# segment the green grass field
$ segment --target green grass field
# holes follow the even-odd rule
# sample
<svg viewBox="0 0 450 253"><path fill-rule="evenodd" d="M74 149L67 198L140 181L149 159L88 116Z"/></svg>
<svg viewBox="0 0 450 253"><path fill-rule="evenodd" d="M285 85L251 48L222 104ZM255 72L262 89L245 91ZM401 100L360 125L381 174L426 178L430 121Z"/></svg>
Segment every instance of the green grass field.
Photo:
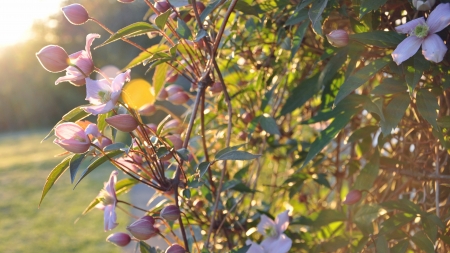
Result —
<svg viewBox="0 0 450 253"><path fill-rule="evenodd" d="M103 212L96 209L84 216L81 216L82 211L97 195L103 184L108 178L112 168L107 166L99 167L80 183L73 191L68 171L59 179L47 195L39 209L38 205L45 180L50 171L61 161L63 157L53 157L56 155L62 153L62 149L52 143L52 138L40 144L41 139L47 134L43 131L36 131L0 135L0 153L1 157L0 168L0 252L4 253L17 252L42 252L46 253L55 252L97 252L121 252L121 249L105 241L105 238L111 233L103 231ZM128 221L128 217L118 210L119 226L113 232L123 232ZM81 165L79 173L85 168L87 164Z"/></svg>

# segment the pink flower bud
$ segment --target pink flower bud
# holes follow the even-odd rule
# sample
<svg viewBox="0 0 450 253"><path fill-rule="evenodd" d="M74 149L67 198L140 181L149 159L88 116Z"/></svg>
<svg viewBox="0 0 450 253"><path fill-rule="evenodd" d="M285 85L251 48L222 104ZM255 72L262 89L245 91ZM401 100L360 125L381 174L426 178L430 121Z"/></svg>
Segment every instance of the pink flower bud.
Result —
<svg viewBox="0 0 450 253"><path fill-rule="evenodd" d="M169 142L172 142L174 149L177 150L182 148L183 142L180 136L178 135L169 135L165 137L167 139L171 141Z"/></svg>
<svg viewBox="0 0 450 253"><path fill-rule="evenodd" d="M136 239L141 240L146 240L152 237L157 235L159 233L159 229L155 228L153 223L147 218L142 218L137 220L127 227L127 229Z"/></svg>
<svg viewBox="0 0 450 253"><path fill-rule="evenodd" d="M149 215L141 217L141 219L146 220L148 220L153 226L155 223L155 219L151 216L147 216Z"/></svg>
<svg viewBox="0 0 450 253"><path fill-rule="evenodd" d="M246 112L242 114L241 117L244 123L246 124L250 123L253 119L254 117L253 113L247 112Z"/></svg>
<svg viewBox="0 0 450 253"><path fill-rule="evenodd" d="M72 4L62 8L64 15L70 23L74 24L75 25L79 25L83 24L89 20L89 16L87 11L86 10L82 5L78 4Z"/></svg>
<svg viewBox="0 0 450 253"><path fill-rule="evenodd" d="M135 1L133 0L118 0L118 2L125 3L131 3Z"/></svg>
<svg viewBox="0 0 450 253"><path fill-rule="evenodd" d="M155 21L158 16L159 15L153 14L149 17L149 22L153 24L155 24Z"/></svg>
<svg viewBox="0 0 450 253"><path fill-rule="evenodd" d="M435 4L435 0L413 0L412 3L415 8L420 11L426 11L431 9Z"/></svg>
<svg viewBox="0 0 450 253"><path fill-rule="evenodd" d="M180 212L179 207L178 207L174 205L170 205L165 207L161 210L160 215L161 217L168 221L173 221L177 220L180 216Z"/></svg>
<svg viewBox="0 0 450 253"><path fill-rule="evenodd" d="M168 95L168 93L166 89L164 88L162 88L159 93L156 99L160 101L163 101L167 99Z"/></svg>
<svg viewBox="0 0 450 253"><path fill-rule="evenodd" d="M345 201L344 199L343 204L350 205L352 205L356 203L360 200L362 196L362 192L359 190L350 190L346 196Z"/></svg>
<svg viewBox="0 0 450 253"><path fill-rule="evenodd" d="M335 30L326 35L326 36L330 44L335 47L343 47L347 45L349 40L349 36L346 30Z"/></svg>
<svg viewBox="0 0 450 253"><path fill-rule="evenodd" d="M176 81L178 77L178 73L174 73L174 71L169 71L166 76L166 78L165 82L168 83L172 83Z"/></svg>
<svg viewBox="0 0 450 253"><path fill-rule="evenodd" d="M177 244L174 244L172 245L166 249L165 253L184 253L186 252L184 248L181 246Z"/></svg>
<svg viewBox="0 0 450 253"><path fill-rule="evenodd" d="M117 246L122 247L126 246L130 243L131 239L131 238L128 234L119 232L120 233L116 233L109 235L106 239L106 241L110 242L116 245Z"/></svg>
<svg viewBox="0 0 450 253"><path fill-rule="evenodd" d="M203 12L206 7L202 2L198 1L197 0L196 5L197 9L200 15L202 12Z"/></svg>
<svg viewBox="0 0 450 253"><path fill-rule="evenodd" d="M163 128L164 131L169 132L176 134L181 134L183 131L184 130L180 121L176 119L172 119L165 124Z"/></svg>
<svg viewBox="0 0 450 253"><path fill-rule="evenodd" d="M167 11L170 7L169 3L167 1L161 0L163 1L159 1L155 2L154 6L159 12L163 13Z"/></svg>
<svg viewBox="0 0 450 253"><path fill-rule="evenodd" d="M147 104L145 105L140 108L139 107L139 112L140 114L145 116L149 116L153 115L156 111L156 106L155 108L154 104Z"/></svg>
<svg viewBox="0 0 450 253"><path fill-rule="evenodd" d="M152 123L148 124L147 123L147 127L153 131L155 134L157 131L157 125Z"/></svg>
<svg viewBox="0 0 450 253"><path fill-rule="evenodd" d="M138 123L136 119L132 116L128 114L119 114L105 119L106 122L110 125L118 130L125 132L130 132L136 129L138 125Z"/></svg>
<svg viewBox="0 0 450 253"><path fill-rule="evenodd" d="M50 45L41 49L36 55L38 59L41 64L47 71L52 72L54 73L63 71L68 67L69 57L65 50L61 47L56 45Z"/></svg>
<svg viewBox="0 0 450 253"><path fill-rule="evenodd" d="M221 82L217 82L213 83L209 88L209 91L213 94L217 94L221 92L222 92L223 89L222 84Z"/></svg>
<svg viewBox="0 0 450 253"><path fill-rule="evenodd" d="M189 96L184 92L178 92L178 93L171 95L167 98L168 101L176 105L181 105L189 101Z"/></svg>
<svg viewBox="0 0 450 253"><path fill-rule="evenodd" d="M176 84L171 84L173 85L170 85L165 88L167 92L168 96L170 96L180 92L184 92L184 91L183 87L180 86Z"/></svg>

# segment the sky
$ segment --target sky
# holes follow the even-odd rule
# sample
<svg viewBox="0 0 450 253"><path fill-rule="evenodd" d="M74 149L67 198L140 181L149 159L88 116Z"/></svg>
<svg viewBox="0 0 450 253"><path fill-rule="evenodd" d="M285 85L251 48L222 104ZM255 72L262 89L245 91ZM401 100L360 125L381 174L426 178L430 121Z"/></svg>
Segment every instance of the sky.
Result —
<svg viewBox="0 0 450 253"><path fill-rule="evenodd" d="M31 27L34 21L40 19L44 19L50 15L59 11L61 7L60 6L63 0L14 0L10 1L2 0L0 4L0 47L14 44L28 38Z"/></svg>

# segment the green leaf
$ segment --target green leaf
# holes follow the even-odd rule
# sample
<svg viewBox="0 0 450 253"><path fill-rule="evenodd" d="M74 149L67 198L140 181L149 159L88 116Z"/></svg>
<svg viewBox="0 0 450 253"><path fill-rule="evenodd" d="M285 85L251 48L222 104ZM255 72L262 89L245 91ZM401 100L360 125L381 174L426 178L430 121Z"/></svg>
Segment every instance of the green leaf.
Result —
<svg viewBox="0 0 450 253"><path fill-rule="evenodd" d="M388 236L395 231L399 229L406 224L410 222L416 218L416 216L408 213L401 212L392 215L386 220L381 224L381 228L380 233L382 233Z"/></svg>
<svg viewBox="0 0 450 253"><path fill-rule="evenodd" d="M251 245L246 245L238 249L234 249L229 252L231 253L245 253L250 249Z"/></svg>
<svg viewBox="0 0 450 253"><path fill-rule="evenodd" d="M389 211L392 210L400 210L404 212L417 215L417 214L421 215L426 216L426 213L416 204L407 199L401 199L397 200L390 201L384 202L379 204Z"/></svg>
<svg viewBox="0 0 450 253"><path fill-rule="evenodd" d="M198 42L203 39L203 38L207 36L207 34L206 30L202 29L200 29L198 33L196 35L194 42Z"/></svg>
<svg viewBox="0 0 450 253"><path fill-rule="evenodd" d="M143 241L139 241L139 245L140 251L142 253L157 253L156 249L153 247L149 245L145 242Z"/></svg>
<svg viewBox="0 0 450 253"><path fill-rule="evenodd" d="M319 174L313 176L313 180L319 184L324 186L330 189L331 189L331 186L327 179L327 175L323 173L319 173Z"/></svg>
<svg viewBox="0 0 450 253"><path fill-rule="evenodd" d="M261 156L262 155L256 155L243 151L233 150L235 151L230 151L221 155L217 157L216 156L216 160L250 160L255 159Z"/></svg>
<svg viewBox="0 0 450 253"><path fill-rule="evenodd" d="M71 183L73 183L76 176L77 171L79 167L79 166L84 159L86 155L86 153L82 154L75 154L71 157L69 166L69 170L71 179Z"/></svg>
<svg viewBox="0 0 450 253"><path fill-rule="evenodd" d="M176 152L180 157L181 159L185 161L189 160L189 150L185 148L181 148L181 149L176 150Z"/></svg>
<svg viewBox="0 0 450 253"><path fill-rule="evenodd" d="M335 100L335 106L344 98L356 89L365 83L380 70L388 64L391 60L389 55L389 59L388 57L381 58L371 62L355 73L349 76L340 88Z"/></svg>
<svg viewBox="0 0 450 253"><path fill-rule="evenodd" d="M197 169L199 172L199 178L202 178L205 174L210 166L210 163L208 162L203 162L199 164Z"/></svg>
<svg viewBox="0 0 450 253"><path fill-rule="evenodd" d="M317 28L317 27L321 27L322 15L323 12L326 6L327 6L328 0L317 0L313 2L308 14L310 18L312 26L313 27L315 32L319 35L322 36L322 31L318 29Z"/></svg>
<svg viewBox="0 0 450 253"><path fill-rule="evenodd" d="M170 9L165 12L160 14L155 20L155 23L157 27L161 30L163 30L164 27L167 22L168 19L171 13L171 9Z"/></svg>
<svg viewBox="0 0 450 253"><path fill-rule="evenodd" d="M79 184L84 177L85 177L95 169L102 164L112 158L120 154L124 153L124 151L118 150L107 153L105 155L99 158L89 165L85 171L84 170L80 178L75 185L74 188Z"/></svg>
<svg viewBox="0 0 450 253"><path fill-rule="evenodd" d="M336 117L330 125L324 130L320 134L314 141L311 145L311 147L307 155L303 164L300 169L304 168L325 146L327 146L330 141L334 139L334 138L347 124L350 120L353 115L353 111L349 111L342 114Z"/></svg>
<svg viewBox="0 0 450 253"><path fill-rule="evenodd" d="M299 49L305 35L310 22L309 21L305 21L297 28L296 32L293 36L291 46L292 44L290 59L289 61L293 61L292 60Z"/></svg>
<svg viewBox="0 0 450 253"><path fill-rule="evenodd" d="M360 17L360 19L366 14L371 11L379 9L381 6L385 4L387 0L361 0L360 11L359 19Z"/></svg>
<svg viewBox="0 0 450 253"><path fill-rule="evenodd" d="M423 230L433 243L434 242L437 240L438 231L438 227L437 226L432 220L427 218L428 217L421 217L421 221L423 229Z"/></svg>
<svg viewBox="0 0 450 253"><path fill-rule="evenodd" d="M243 183L241 182L239 182L239 183L230 188L231 189L232 189L239 192L244 193L254 193L257 191L253 190Z"/></svg>
<svg viewBox="0 0 450 253"><path fill-rule="evenodd" d="M235 9L242 12L243 13L249 15L258 16L258 15L261 10L258 5L253 5L253 6L246 2L241 0L242 1L237 1L236 6L235 4Z"/></svg>
<svg viewBox="0 0 450 253"><path fill-rule="evenodd" d="M420 51L418 51L413 57L409 59L401 65L403 72L405 75L405 79L408 85L409 90L411 95L413 93L412 92L415 88L420 80L422 76L424 71L428 70L430 66L430 62L426 60Z"/></svg>
<svg viewBox="0 0 450 253"><path fill-rule="evenodd" d="M344 47L344 48L340 50L332 57L331 57L329 61L323 70L320 72L319 77L318 84L319 82L319 87L322 86L329 86L335 77L339 70L340 69L344 66L347 59L348 50L349 48L348 47Z"/></svg>
<svg viewBox="0 0 450 253"><path fill-rule="evenodd" d="M386 95L390 95L400 93L402 93L408 90L408 89L404 82L398 80L393 78L385 78L382 82L371 91L371 94L381 96Z"/></svg>
<svg viewBox="0 0 450 253"><path fill-rule="evenodd" d="M367 235L373 233L373 227L372 223L379 215L379 211L380 207L378 205L374 204L365 204L367 205L362 205L358 211L354 214L354 221L363 234Z"/></svg>
<svg viewBox="0 0 450 253"><path fill-rule="evenodd" d="M110 117L114 114L113 113L112 111L102 114L99 114L97 118L97 126L100 132L103 132L107 125L108 125L105 119Z"/></svg>
<svg viewBox="0 0 450 253"><path fill-rule="evenodd" d="M368 138L366 137L371 137L370 135L375 133L379 128L378 126L369 125L358 129L354 131L348 139L348 142L355 142L361 139Z"/></svg>
<svg viewBox="0 0 450 253"><path fill-rule="evenodd" d="M427 253L434 253L434 247L433 243L428 237L425 233L424 231L417 231L411 238L411 239L416 245L419 248Z"/></svg>
<svg viewBox="0 0 450 253"><path fill-rule="evenodd" d="M154 27L150 24L146 22L137 22L123 28L119 30L115 33L111 35L109 39L108 39L100 45L95 48L97 48L118 40L122 39L123 38L127 38L136 36L146 34L149 32L160 31Z"/></svg>
<svg viewBox="0 0 450 253"><path fill-rule="evenodd" d="M379 170L379 152L376 150L371 159L364 167L359 174L354 184L353 188L359 190L368 190L373 186L374 182L378 176Z"/></svg>
<svg viewBox="0 0 450 253"><path fill-rule="evenodd" d="M164 63L157 65L153 76L153 84L154 92L155 96L157 96L163 87L165 83L166 77L168 70L169 65Z"/></svg>
<svg viewBox="0 0 450 253"><path fill-rule="evenodd" d="M215 156L216 158L221 156L222 155L231 151L237 150L242 147L246 145L246 143L238 145L235 146L229 147L228 147L222 150L221 150L215 154Z"/></svg>
<svg viewBox="0 0 450 253"><path fill-rule="evenodd" d="M302 81L300 84L291 91L289 96L281 110L280 114L283 115L290 113L296 109L301 107L320 90L319 74L312 77Z"/></svg>
<svg viewBox="0 0 450 253"><path fill-rule="evenodd" d="M376 248L376 252L390 253L388 252L390 252L387 239L386 238L384 235L378 235L378 238L376 240L376 244L375 242Z"/></svg>
<svg viewBox="0 0 450 253"><path fill-rule="evenodd" d="M183 38L185 39L189 39L193 36L192 35L190 28L187 25L182 19L178 19L177 22L178 25L177 26L176 32Z"/></svg>
<svg viewBox="0 0 450 253"><path fill-rule="evenodd" d="M298 6L295 12L294 10L293 16L292 14L285 23L286 27L287 26L295 25L303 21L307 18L308 18L308 9L303 9L299 11L298 10Z"/></svg>
<svg viewBox="0 0 450 253"><path fill-rule="evenodd" d="M408 93L404 92L394 96L384 111L385 120L380 122L383 135L385 136L389 135L394 128L396 128L403 116L410 103L410 98Z"/></svg>
<svg viewBox="0 0 450 253"><path fill-rule="evenodd" d="M146 51L141 52L138 56L133 59L124 69L129 69L138 65L151 58L155 58L154 55L159 52L169 49L167 45L162 44L158 44L156 45L155 45L146 49Z"/></svg>
<svg viewBox="0 0 450 253"><path fill-rule="evenodd" d="M450 116L442 116L438 118L437 121L438 126L442 128L450 128Z"/></svg>
<svg viewBox="0 0 450 253"><path fill-rule="evenodd" d="M433 126L433 128L438 129L438 126L436 118L438 117L437 110L439 109L439 105L437 99L430 91L423 89L422 89L417 92L416 98L416 102L417 108L421 116Z"/></svg>
<svg viewBox="0 0 450 253"><path fill-rule="evenodd" d="M264 114L259 117L259 122L261 126L262 129L268 133L276 135L281 135L279 128L274 118L267 114Z"/></svg>
<svg viewBox="0 0 450 253"><path fill-rule="evenodd" d="M208 15L215 9L220 5L221 1L222 0L214 0L216 1L211 1L206 7L200 15L200 18L202 22L203 22Z"/></svg>
<svg viewBox="0 0 450 253"><path fill-rule="evenodd" d="M103 151L107 152L112 151L118 150L122 150L122 151L127 149L129 147L126 144L118 142L119 143L114 143L103 148Z"/></svg>
<svg viewBox="0 0 450 253"><path fill-rule="evenodd" d="M407 251L409 244L410 243L406 240L401 240L403 241L400 241L394 246L390 249L390 252L393 253L405 253Z"/></svg>
<svg viewBox="0 0 450 253"><path fill-rule="evenodd" d="M346 216L342 211L329 209L324 209L319 212L317 216L313 221L311 225L312 226L318 228L322 226L327 225L333 222L340 221L344 221L346 220Z"/></svg>
<svg viewBox="0 0 450 253"><path fill-rule="evenodd" d="M350 40L356 41L361 43L363 44L384 48L393 48L397 46L400 42L406 38L406 36L397 33L392 31L372 31L370 32L353 34L349 35ZM367 0L370 1L374 1L372 0Z"/></svg>
<svg viewBox="0 0 450 253"><path fill-rule="evenodd" d="M54 184L60 177L69 167L70 161L73 156L68 156L70 157L67 157L60 163L55 167L53 169L48 176L42 192L41 197L39 204L39 206L40 206L44 198L48 192Z"/></svg>

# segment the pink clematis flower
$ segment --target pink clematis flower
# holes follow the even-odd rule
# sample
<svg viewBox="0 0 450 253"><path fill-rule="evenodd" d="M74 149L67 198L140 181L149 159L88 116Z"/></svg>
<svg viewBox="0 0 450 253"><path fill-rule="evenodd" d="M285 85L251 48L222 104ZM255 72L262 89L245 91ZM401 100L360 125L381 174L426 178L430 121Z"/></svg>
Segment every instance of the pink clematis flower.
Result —
<svg viewBox="0 0 450 253"><path fill-rule="evenodd" d="M117 177L118 171L113 171L110 176L109 180L105 184L98 197L97 197L101 202L95 206L104 211L104 230L106 231L110 230L114 228L118 225L116 216L115 209L117 203L117 199L115 189L115 185L117 181Z"/></svg>
<svg viewBox="0 0 450 253"><path fill-rule="evenodd" d="M247 244L251 246L247 253L268 253L272 252L283 253L287 253L292 245L292 240L283 233L287 228L289 224L289 219L288 212L290 211L285 211L277 216L274 221L265 215L261 215L261 220L257 227L257 229L260 233L266 237L259 246L257 243L251 241L247 241Z"/></svg>
<svg viewBox="0 0 450 253"><path fill-rule="evenodd" d="M92 104L82 108L87 112L95 115L102 114L108 112L113 109L120 96L123 86L125 82L130 80L130 69L125 72L118 75L113 79L111 84L105 79L97 80L93 80L89 78L86 79L86 84L87 94L86 99Z"/></svg>
<svg viewBox="0 0 450 253"><path fill-rule="evenodd" d="M60 146L66 150L73 153L83 153L90 149L91 141L88 136L89 132L87 132L80 126L75 123L69 122L58 124L55 128L55 136L57 137L54 141L54 143Z"/></svg>
<svg viewBox="0 0 450 253"><path fill-rule="evenodd" d="M393 59L398 65L413 56L422 45L422 53L426 59L437 63L442 61L447 50L446 46L442 40L436 33L442 30L450 24L450 3L439 4L430 14L426 22L423 17L415 19L400 26L396 27L396 32L408 34L410 35L399 44L392 54Z"/></svg>
<svg viewBox="0 0 450 253"><path fill-rule="evenodd" d="M86 43L85 50L82 50L70 55L69 56L70 62L69 66L66 70L66 76L61 77L56 80L55 84L62 82L68 81L77 86L84 85L86 83L85 79L92 73L94 69L94 65L91 53L90 48L95 38L100 38L100 34L88 34L86 38Z"/></svg>

